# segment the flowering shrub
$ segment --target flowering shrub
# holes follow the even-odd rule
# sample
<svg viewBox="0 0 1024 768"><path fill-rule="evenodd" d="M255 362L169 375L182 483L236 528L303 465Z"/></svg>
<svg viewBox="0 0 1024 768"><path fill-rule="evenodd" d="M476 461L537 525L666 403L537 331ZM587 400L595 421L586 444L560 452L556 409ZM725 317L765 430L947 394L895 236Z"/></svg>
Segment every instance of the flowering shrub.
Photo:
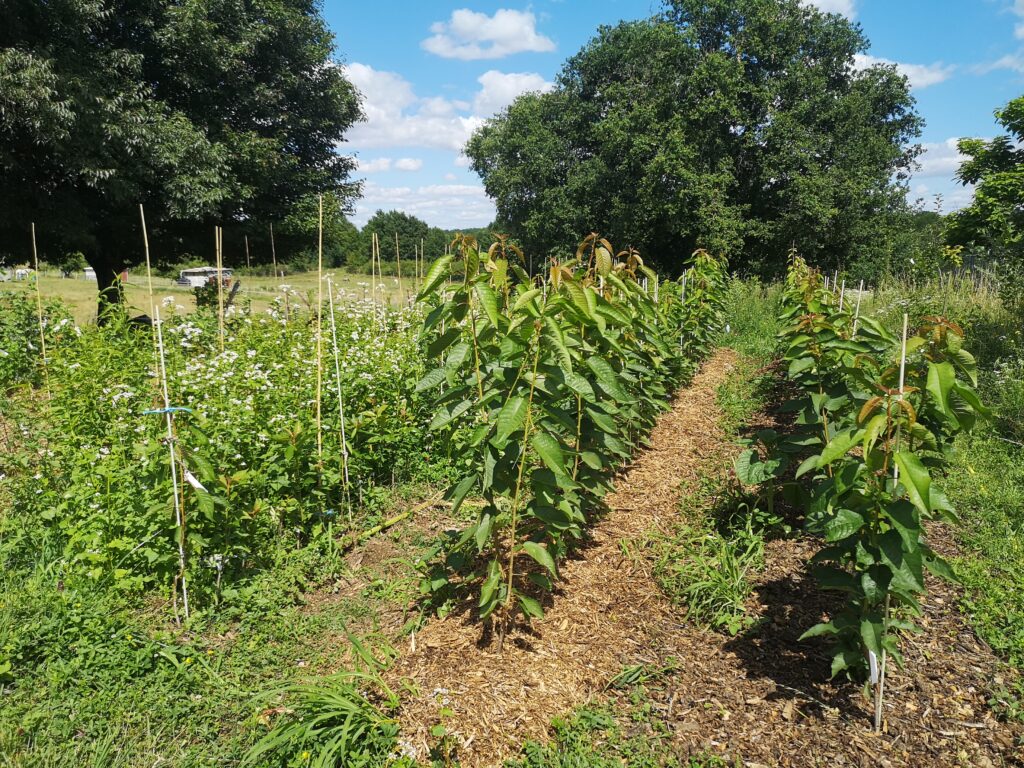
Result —
<svg viewBox="0 0 1024 768"><path fill-rule="evenodd" d="M0 392L8 390L19 384L42 384L42 374L38 311L34 296L28 293L0 292ZM70 313L59 302L47 301L43 308L43 320L44 336L48 346L55 346L75 330Z"/></svg>
<svg viewBox="0 0 1024 768"><path fill-rule="evenodd" d="M162 326L170 400L176 411L174 444L181 471L178 484L183 505L189 588L199 605L218 598L226 586L269 564L279 547L304 543L321 533L364 525L367 510L358 508L359 490L437 469L421 426L427 418L413 387L424 370L414 328L419 326L415 310L388 311L350 295L336 297L337 340L352 493L345 493L338 391L328 317L323 319L321 439L317 439L317 326L314 313L300 305L277 304L263 314L235 311L228 316L222 352L216 315L203 311L181 316L165 301ZM62 549L69 578L85 578L131 589L176 585L180 576L166 432L152 330L115 319L109 326L62 334L48 351L52 400L42 406L18 460L27 471L12 473L7 481L16 513L0 526L22 529L31 521Z"/></svg>

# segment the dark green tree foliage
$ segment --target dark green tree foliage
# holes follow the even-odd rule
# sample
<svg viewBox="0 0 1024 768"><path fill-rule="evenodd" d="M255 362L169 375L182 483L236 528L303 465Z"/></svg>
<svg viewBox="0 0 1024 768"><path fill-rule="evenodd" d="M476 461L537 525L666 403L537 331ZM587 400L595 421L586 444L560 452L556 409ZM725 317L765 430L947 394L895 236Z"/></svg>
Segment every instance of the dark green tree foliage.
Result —
<svg viewBox="0 0 1024 768"><path fill-rule="evenodd" d="M454 235L438 228L429 226L426 222L412 215L396 210L386 211L378 210L362 229L360 239L359 261L368 263L370 258L372 235L376 233L380 243L381 258L385 261L396 261L395 240L396 232L403 262L408 262L409 269L421 244L428 259L432 261L442 255Z"/></svg>
<svg viewBox="0 0 1024 768"><path fill-rule="evenodd" d="M498 208L498 214L528 251L551 253L570 246L578 232L599 228L615 240L661 256L663 265L678 268L695 247L743 255L732 262L751 271L778 271L792 245L814 262L831 266L892 249L891 235L905 209L903 181L918 149L906 146L921 130L907 82L892 66L854 70L854 56L869 45L859 28L840 16L822 13L795 0L674 0L660 18L601 28L595 38L566 63L552 93L525 95L472 136L466 151Z"/></svg>
<svg viewBox="0 0 1024 768"><path fill-rule="evenodd" d="M962 183L976 185L972 205L949 215L946 237L951 244L987 250L997 261L1001 279L1000 293L1005 305L1014 313L1024 316L1024 211L1021 206L1024 194L1024 97L1019 97L995 113L998 121L1010 133L987 142L977 138L963 138L958 143L959 151L967 157L958 170L957 177Z"/></svg>
<svg viewBox="0 0 1024 768"><path fill-rule="evenodd" d="M312 192L333 190L345 201L356 191L346 181L354 162L337 154L334 146L360 114L357 94L331 59L333 42L314 0L68 0L43 3L32 0L6 0L0 10L0 238L27 241L28 221L37 220L44 247L81 250L96 269L101 289L109 287L115 274L141 254L137 204L145 203L156 257L172 250L212 251L212 223L251 228L285 216L295 202Z"/></svg>

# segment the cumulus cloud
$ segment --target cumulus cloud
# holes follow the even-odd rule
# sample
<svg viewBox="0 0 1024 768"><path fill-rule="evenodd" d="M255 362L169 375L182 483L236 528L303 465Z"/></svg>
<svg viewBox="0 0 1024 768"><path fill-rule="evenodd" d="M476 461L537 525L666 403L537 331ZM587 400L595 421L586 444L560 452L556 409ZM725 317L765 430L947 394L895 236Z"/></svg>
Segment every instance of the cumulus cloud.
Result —
<svg viewBox="0 0 1024 768"><path fill-rule="evenodd" d="M391 158L383 157L370 160L357 159L357 171L361 173L373 173L384 172L390 170L392 162Z"/></svg>
<svg viewBox="0 0 1024 768"><path fill-rule="evenodd" d="M536 17L532 12L507 9L499 9L491 16L465 8L453 11L449 20L432 24L430 30L433 34L421 43L423 49L440 57L467 60L495 59L522 52L547 52L555 50L555 44L551 39L539 33L536 28Z"/></svg>
<svg viewBox="0 0 1024 768"><path fill-rule="evenodd" d="M869 55L856 54L854 66L858 69L864 69L876 65L895 65L898 71L907 77L912 88L923 88L943 82L951 77L956 68L952 65L946 65L940 62L931 65L909 64Z"/></svg>
<svg viewBox="0 0 1024 768"><path fill-rule="evenodd" d="M478 78L481 88L474 98L473 109L476 114L489 116L508 106L521 94L534 91L546 92L552 89L554 84L545 80L541 75L534 73L505 73L495 70L489 70Z"/></svg>
<svg viewBox="0 0 1024 768"><path fill-rule="evenodd" d="M396 73L377 70L367 65L354 63L346 66L346 75L363 96L364 121L355 125L346 136L346 143L353 148L424 147L459 151L476 128L484 121L475 115L461 115L457 112L466 106L464 102L450 102L440 97L418 98L409 82Z"/></svg>
<svg viewBox="0 0 1024 768"><path fill-rule="evenodd" d="M837 13L845 16L849 18L853 18L856 12L856 0L804 0L808 3L817 7L822 11L828 13Z"/></svg>
<svg viewBox="0 0 1024 768"><path fill-rule="evenodd" d="M395 163L396 170L403 171L417 171L421 169L423 165L422 159L414 158L400 158Z"/></svg>
<svg viewBox="0 0 1024 768"><path fill-rule="evenodd" d="M950 138L942 142L921 144L923 151L917 160L920 167L914 174L914 178L944 177L952 179L965 157L957 149L958 138Z"/></svg>
<svg viewBox="0 0 1024 768"><path fill-rule="evenodd" d="M479 226L493 220L495 211L492 201L487 197L482 186L462 184L436 184L432 185L388 187L370 181L364 185L364 195L356 204L356 211L352 218L352 222L362 227L376 210L397 209L418 217L432 225L447 228Z"/></svg>

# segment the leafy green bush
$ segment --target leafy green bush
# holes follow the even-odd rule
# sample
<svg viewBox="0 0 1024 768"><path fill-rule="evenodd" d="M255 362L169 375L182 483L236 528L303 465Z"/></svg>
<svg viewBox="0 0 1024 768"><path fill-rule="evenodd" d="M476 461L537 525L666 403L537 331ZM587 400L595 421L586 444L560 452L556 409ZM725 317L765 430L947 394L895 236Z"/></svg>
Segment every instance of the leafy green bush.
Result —
<svg viewBox="0 0 1024 768"><path fill-rule="evenodd" d="M35 295L28 292L0 292L0 394L20 384L39 385L43 384L43 377L38 310ZM69 311L59 302L48 300L43 305L43 325L48 354L77 332Z"/></svg>

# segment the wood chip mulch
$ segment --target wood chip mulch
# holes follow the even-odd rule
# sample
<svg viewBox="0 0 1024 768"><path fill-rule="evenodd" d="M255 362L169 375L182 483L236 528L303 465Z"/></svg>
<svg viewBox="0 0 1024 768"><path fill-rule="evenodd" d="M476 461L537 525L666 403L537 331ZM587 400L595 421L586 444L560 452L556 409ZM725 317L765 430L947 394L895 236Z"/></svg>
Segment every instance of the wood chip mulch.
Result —
<svg viewBox="0 0 1024 768"><path fill-rule="evenodd" d="M402 736L426 760L442 705L455 712L444 721L457 744L461 766L496 766L516 755L525 739L546 740L551 720L587 703L608 698L607 683L628 664L673 662L676 671L649 686L654 708L672 735L665 751L681 758L708 750L745 766L977 766L1024 765L1023 728L995 720L985 702L992 688L1012 676L970 630L956 609L957 593L953 586L932 582L920 622L926 632L905 640L907 669L890 671L884 734L870 732L871 704L855 684L828 681L830 659L823 641L796 642L800 634L827 614L836 597L818 592L804 567L819 544L805 537L769 542L765 570L758 574L750 609L763 619L758 626L734 638L697 629L685 621L685 610L671 604L652 581L647 560L628 543L642 543L651 530L671 530L686 488L696 488L700 475L719 472L737 450L719 429L715 388L735 371L735 353L722 349L705 364L690 386L681 391L652 434L651 445L619 479L607 501L611 511L591 529L592 539L577 558L562 564L562 583L541 620L512 630L501 651L471 614L461 613L430 621L414 635L384 676L394 690L405 690L401 714ZM941 553L949 545L949 536L940 529L936 547Z"/></svg>

